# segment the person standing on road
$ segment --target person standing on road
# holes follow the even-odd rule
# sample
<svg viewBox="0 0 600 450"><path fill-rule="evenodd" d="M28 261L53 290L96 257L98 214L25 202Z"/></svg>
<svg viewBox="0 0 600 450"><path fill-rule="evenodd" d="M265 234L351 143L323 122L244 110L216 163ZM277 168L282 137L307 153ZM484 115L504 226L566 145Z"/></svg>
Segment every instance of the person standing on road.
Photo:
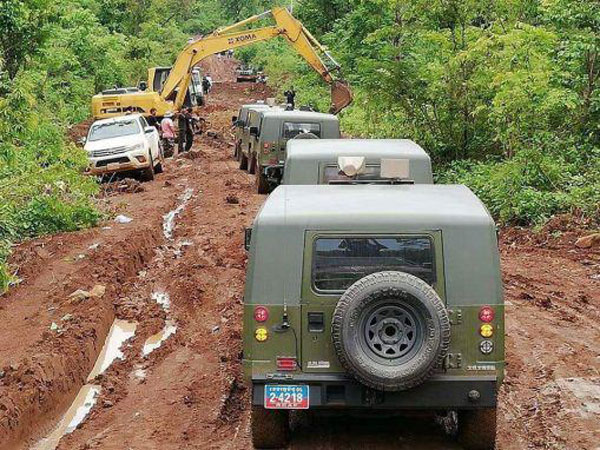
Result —
<svg viewBox="0 0 600 450"><path fill-rule="evenodd" d="M296 93L294 87L290 87L292 88L284 92L284 96L286 97L286 103L290 105L292 110L296 109L295 108L295 101Z"/></svg>
<svg viewBox="0 0 600 450"><path fill-rule="evenodd" d="M169 110L165 115L160 124L163 139L175 139L175 129L174 124L172 120L173 115Z"/></svg>
<svg viewBox="0 0 600 450"><path fill-rule="evenodd" d="M165 115L160 124L161 132L163 143L163 147L165 152L168 156L172 155L174 145L175 133L175 128L174 124L172 120L173 114L169 110Z"/></svg>
<svg viewBox="0 0 600 450"><path fill-rule="evenodd" d="M189 152L193 144L194 138L194 123L193 110L190 106L185 112L185 152Z"/></svg>
<svg viewBox="0 0 600 450"><path fill-rule="evenodd" d="M154 127L160 132L159 122L158 119L157 114L157 110L153 107L150 111L150 115L147 119L148 125Z"/></svg>
<svg viewBox="0 0 600 450"><path fill-rule="evenodd" d="M210 89L211 85L209 81L207 76L204 76L202 82L203 92L204 90L205 95L207 95L210 93Z"/></svg>
<svg viewBox="0 0 600 450"><path fill-rule="evenodd" d="M177 114L178 132L178 149L179 153L183 153L185 150L187 131L187 122L185 114L185 111L182 111Z"/></svg>

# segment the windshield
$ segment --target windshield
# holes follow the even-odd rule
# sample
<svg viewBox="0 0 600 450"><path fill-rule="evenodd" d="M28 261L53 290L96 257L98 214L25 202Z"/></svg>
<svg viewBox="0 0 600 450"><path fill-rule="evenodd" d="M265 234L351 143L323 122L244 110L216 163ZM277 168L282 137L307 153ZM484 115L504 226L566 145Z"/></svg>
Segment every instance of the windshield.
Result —
<svg viewBox="0 0 600 450"><path fill-rule="evenodd" d="M420 278L432 286L435 282L434 252L432 242L428 237L363 237L357 238L349 237L347 238L320 238L315 241L313 265L312 271L313 285L317 291L332 291L337 292L345 290L356 281L374 272L387 271L399 271L408 273Z"/></svg>
<svg viewBox="0 0 600 450"><path fill-rule="evenodd" d="M96 141L138 134L140 130L137 120L131 119L132 120L113 122L105 123L94 125L91 130L89 136L88 141Z"/></svg>

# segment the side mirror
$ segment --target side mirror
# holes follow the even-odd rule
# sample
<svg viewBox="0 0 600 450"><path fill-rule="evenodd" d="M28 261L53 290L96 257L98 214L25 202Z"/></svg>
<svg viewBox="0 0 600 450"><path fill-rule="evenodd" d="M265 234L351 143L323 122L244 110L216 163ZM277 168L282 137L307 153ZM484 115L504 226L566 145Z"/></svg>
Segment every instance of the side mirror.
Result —
<svg viewBox="0 0 600 450"><path fill-rule="evenodd" d="M252 233L252 228L245 228L245 232L244 245L245 250L248 251L250 250L251 239Z"/></svg>
<svg viewBox="0 0 600 450"><path fill-rule="evenodd" d="M86 137L82 137L77 141L79 145L84 146L85 146L86 142L87 142L87 138Z"/></svg>
<svg viewBox="0 0 600 450"><path fill-rule="evenodd" d="M255 136L259 136L258 135L259 130L258 127L250 127L249 131L251 135Z"/></svg>
<svg viewBox="0 0 600 450"><path fill-rule="evenodd" d="M147 127L146 127L144 131L145 131L146 134L150 134L154 132L156 129L155 127L149 126Z"/></svg>

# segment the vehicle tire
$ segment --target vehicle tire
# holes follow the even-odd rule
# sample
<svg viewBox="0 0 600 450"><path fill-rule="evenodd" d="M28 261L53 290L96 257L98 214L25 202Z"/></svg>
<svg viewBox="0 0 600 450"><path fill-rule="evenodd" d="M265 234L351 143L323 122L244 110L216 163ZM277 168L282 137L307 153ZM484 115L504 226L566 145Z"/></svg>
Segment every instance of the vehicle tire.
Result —
<svg viewBox="0 0 600 450"><path fill-rule="evenodd" d="M301 133L297 135L293 138L294 140L299 139L297 140L308 139L319 139L319 137L313 133L309 132L310 133Z"/></svg>
<svg viewBox="0 0 600 450"><path fill-rule="evenodd" d="M270 190L270 185L268 181L266 176L264 174L261 166L259 166L256 175L256 182L257 190L258 194L269 194Z"/></svg>
<svg viewBox="0 0 600 450"><path fill-rule="evenodd" d="M155 173L157 174L160 174L164 172L164 170L162 162L160 162L156 165L155 169Z"/></svg>
<svg viewBox="0 0 600 450"><path fill-rule="evenodd" d="M251 415L251 421L252 441L255 448L262 448L266 449L283 448L287 447L289 440L289 412L286 410L270 410L266 409L261 406L252 406Z"/></svg>
<svg viewBox="0 0 600 450"><path fill-rule="evenodd" d="M248 173L250 174L254 174L256 173L256 169L257 163L256 156L252 156L249 161L248 168Z"/></svg>
<svg viewBox="0 0 600 450"><path fill-rule="evenodd" d="M149 153L150 163L150 164L148 168L142 170L141 175L142 182L143 181L150 181L154 180L155 171L154 168L154 164L151 153L150 155Z"/></svg>
<svg viewBox="0 0 600 450"><path fill-rule="evenodd" d="M492 450L495 448L496 434L496 408L491 409L467 410L458 412L458 433L457 438L460 444L467 450Z"/></svg>
<svg viewBox="0 0 600 450"><path fill-rule="evenodd" d="M240 152L239 169L242 170L246 170L248 167L248 158L242 153L244 152Z"/></svg>
<svg viewBox="0 0 600 450"><path fill-rule="evenodd" d="M417 277L404 272L386 271L371 274L357 281L344 292L335 309L332 324L332 339L338 358L345 369L364 385L382 391L402 391L416 386L428 379L442 362L448 350L450 338L450 326L448 314L442 301L432 287Z"/></svg>

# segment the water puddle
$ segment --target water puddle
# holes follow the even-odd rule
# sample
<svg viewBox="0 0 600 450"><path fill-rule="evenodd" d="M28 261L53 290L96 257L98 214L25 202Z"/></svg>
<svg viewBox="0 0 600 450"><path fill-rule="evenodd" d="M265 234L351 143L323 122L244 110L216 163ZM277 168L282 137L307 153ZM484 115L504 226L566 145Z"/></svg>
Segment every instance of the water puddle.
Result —
<svg viewBox="0 0 600 450"><path fill-rule="evenodd" d="M32 447L32 450L54 450L58 445L61 438L65 435L72 433L85 419L96 402L102 387L95 385L84 385L80 390L77 396L57 426L48 437L44 438Z"/></svg>
<svg viewBox="0 0 600 450"><path fill-rule="evenodd" d="M170 298L168 293L162 292L157 291L157 292L152 293L151 298L155 301L161 306L163 310L168 311L170 307Z"/></svg>
<svg viewBox="0 0 600 450"><path fill-rule="evenodd" d="M171 240L173 239L173 233L175 226L175 220L178 215L182 212L193 194L193 188L187 188L184 192L179 198L180 202L179 206L175 209L171 211L163 217L163 232L166 239Z"/></svg>
<svg viewBox="0 0 600 450"><path fill-rule="evenodd" d="M145 341L143 349L143 356L147 356L153 351L160 347L170 336L176 333L177 327L174 320L170 319L165 322L163 330L156 334L150 337Z"/></svg>
<svg viewBox="0 0 600 450"><path fill-rule="evenodd" d="M124 355L120 348L123 343L134 336L137 327L136 323L129 322L122 320L116 319L113 323L103 348L87 380L88 382L94 379L100 374L104 372L112 363L116 359L124 359Z"/></svg>

